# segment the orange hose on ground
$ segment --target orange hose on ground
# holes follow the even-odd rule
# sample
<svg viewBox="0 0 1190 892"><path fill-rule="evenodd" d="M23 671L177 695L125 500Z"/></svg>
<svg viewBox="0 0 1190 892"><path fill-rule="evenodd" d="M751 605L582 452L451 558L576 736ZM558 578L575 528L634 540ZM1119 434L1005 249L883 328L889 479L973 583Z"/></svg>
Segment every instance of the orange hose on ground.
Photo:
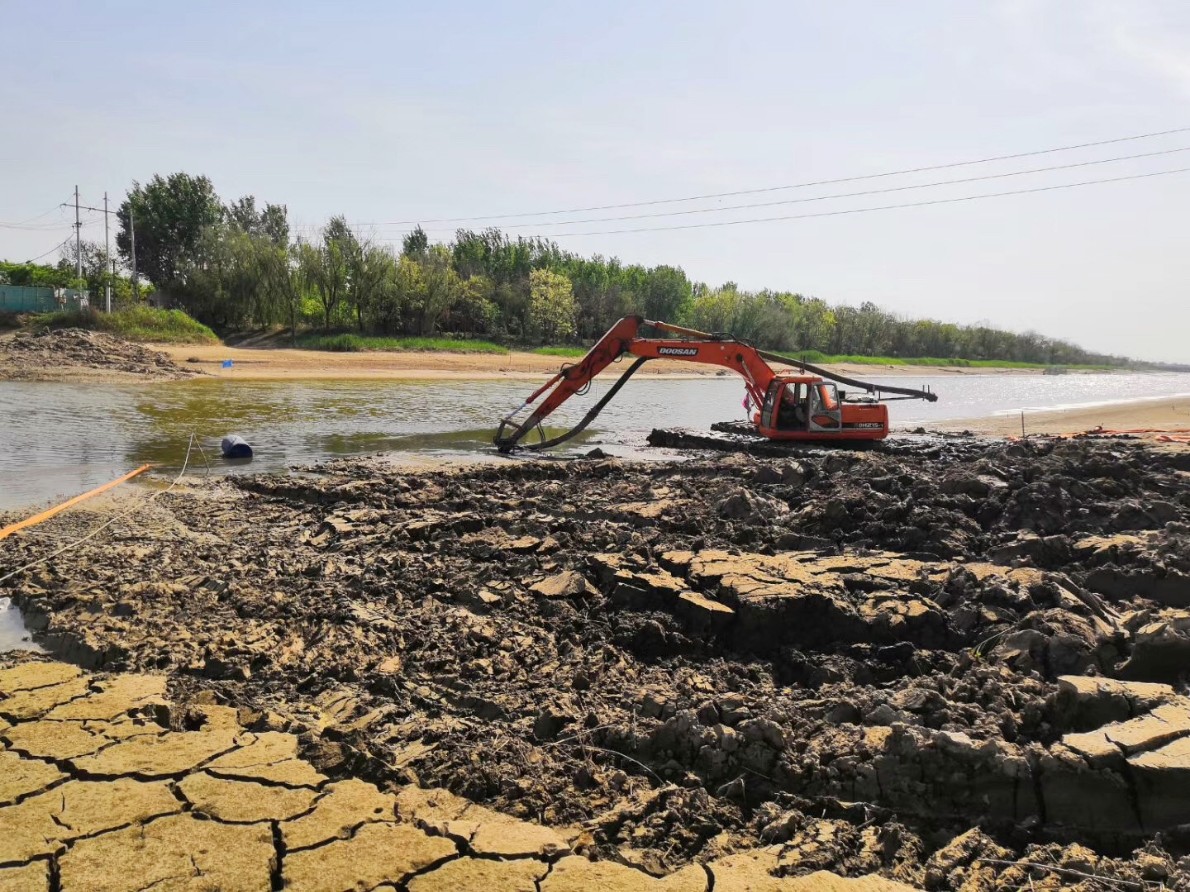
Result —
<svg viewBox="0 0 1190 892"><path fill-rule="evenodd" d="M19 522L6 526L0 530L0 541L22 529L36 525L79 503L114 487L150 469L152 465L146 464L114 480L76 496L54 507Z"/></svg>

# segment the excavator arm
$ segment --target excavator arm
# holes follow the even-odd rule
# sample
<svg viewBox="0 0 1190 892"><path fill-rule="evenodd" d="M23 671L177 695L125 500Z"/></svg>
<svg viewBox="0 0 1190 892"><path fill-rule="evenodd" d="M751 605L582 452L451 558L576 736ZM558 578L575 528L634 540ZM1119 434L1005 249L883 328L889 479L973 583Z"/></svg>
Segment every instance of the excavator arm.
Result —
<svg viewBox="0 0 1190 892"><path fill-rule="evenodd" d="M932 401L938 398L931 392L874 385L841 377L790 358L759 350L751 345L727 335L711 334L666 323L646 320L639 316L628 316L616 323L577 364L565 366L515 410L501 420L494 442L500 452L512 452L528 432L541 426L545 419L573 395L583 392L597 375L624 355L633 355L638 358L574 428L555 438L529 444L523 448L542 449L558 445L584 430L643 363L651 359L672 359L716 365L730 369L742 377L752 404L758 407L763 403L767 389L776 375L769 362L777 362L830 378L871 393L888 392ZM676 336L672 338L641 338L639 334L642 325ZM514 418L543 395L547 394L535 410L519 424Z"/></svg>
<svg viewBox="0 0 1190 892"><path fill-rule="evenodd" d="M742 376L754 405L760 405L774 372L753 347L726 336L717 336L660 322L649 321L637 316L628 316L616 323L577 364L564 367L516 409L502 420L494 441L500 452L511 452L526 434L541 425L546 418L570 397L583 391L598 374L623 355L635 355L637 359L580 423L561 437L532 444L524 448L541 449L557 445L581 432L641 365L651 359L673 359L717 365L731 369ZM642 325L681 336L673 339L643 338L638 336ZM514 417L548 391L541 403L524 421L517 423Z"/></svg>
<svg viewBox="0 0 1190 892"><path fill-rule="evenodd" d="M583 390L603 370L627 351L644 321L641 316L629 316L620 320L597 342L578 364L565 366L515 410L501 420L494 442L500 452L511 452L525 434L541 424L552 412L573 395ZM512 419L547 391L548 395L537 408L519 425ZM596 411L577 428L570 432L566 439L582 430L606 403L606 398L596 407ZM612 396L642 363L638 362L625 373L612 391ZM556 443L546 444L534 444L534 448L545 448ZM505 434L506 428L513 428L509 434Z"/></svg>

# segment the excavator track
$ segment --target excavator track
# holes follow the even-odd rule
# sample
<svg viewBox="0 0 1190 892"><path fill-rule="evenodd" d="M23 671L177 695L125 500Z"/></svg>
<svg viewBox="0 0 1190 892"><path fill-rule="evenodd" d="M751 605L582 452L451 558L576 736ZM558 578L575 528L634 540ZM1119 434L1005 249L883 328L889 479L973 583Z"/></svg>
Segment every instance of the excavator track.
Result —
<svg viewBox="0 0 1190 892"><path fill-rule="evenodd" d="M928 457L932 450L939 450L959 440L974 440L969 436L936 432L898 433L880 441L864 441L804 442L772 440L757 434L752 424L744 421L731 421L714 423L710 430L695 430L680 428L654 429L646 439L650 446L682 450L696 450L743 454L761 457L792 457L835 452L841 449L888 454L906 454L911 453Z"/></svg>

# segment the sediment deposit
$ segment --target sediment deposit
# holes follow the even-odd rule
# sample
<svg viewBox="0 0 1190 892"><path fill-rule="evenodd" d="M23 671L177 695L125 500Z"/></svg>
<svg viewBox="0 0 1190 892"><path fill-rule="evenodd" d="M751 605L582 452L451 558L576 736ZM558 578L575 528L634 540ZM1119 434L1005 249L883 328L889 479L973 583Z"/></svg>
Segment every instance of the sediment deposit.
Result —
<svg viewBox="0 0 1190 892"><path fill-rule="evenodd" d="M303 758L330 779L357 778L402 790L441 788L478 806L564 834L570 850L657 876L686 877L692 865L748 863L769 881L824 869L939 889L1136 888L1143 884L1190 885L1190 707L1182 679L1190 660L1190 452L1120 440L1036 440L1014 443L953 439L919 448L627 465L614 460L524 461L452 472L401 473L379 462L337 462L289 474L207 482L166 495L105 534L7 583L49 648L91 669L164 673L177 702L231 704L250 726L297 735ZM51 550L44 539L17 536L0 572Z"/></svg>
<svg viewBox="0 0 1190 892"><path fill-rule="evenodd" d="M194 369L180 366L163 353L106 333L81 329L58 329L33 332L21 332L0 339L0 380L46 381L65 380L137 381L142 380L175 380L191 378L202 373Z"/></svg>

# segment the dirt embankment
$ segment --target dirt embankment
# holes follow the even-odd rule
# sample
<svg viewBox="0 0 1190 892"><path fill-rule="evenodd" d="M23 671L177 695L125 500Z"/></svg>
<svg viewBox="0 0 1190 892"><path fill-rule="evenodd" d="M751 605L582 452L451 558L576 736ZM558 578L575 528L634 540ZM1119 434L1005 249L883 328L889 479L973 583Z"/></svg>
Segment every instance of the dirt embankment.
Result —
<svg viewBox="0 0 1190 892"><path fill-rule="evenodd" d="M1190 699L1180 693L1190 659L1190 453L1119 441L959 442L906 451L807 452L794 459L729 458L640 467L603 460L521 462L456 472L406 474L374 462L333 463L293 475L224 480L169 494L141 515L7 583L55 651L92 667L167 671L176 696L215 700L278 717L325 774L440 787L510 815L579 831L578 849L664 875L696 860L752 859L769 879L826 868L850 875L873 873L932 889L1139 888L1145 883L1190 886ZM60 540L21 535L10 541L0 572L54 549Z"/></svg>
<svg viewBox="0 0 1190 892"><path fill-rule="evenodd" d="M36 332L22 332L0 336L0 380L37 381L65 381L82 380L104 382L189 379L201 373L197 369L178 366L164 353L104 333L77 329L59 329Z"/></svg>

